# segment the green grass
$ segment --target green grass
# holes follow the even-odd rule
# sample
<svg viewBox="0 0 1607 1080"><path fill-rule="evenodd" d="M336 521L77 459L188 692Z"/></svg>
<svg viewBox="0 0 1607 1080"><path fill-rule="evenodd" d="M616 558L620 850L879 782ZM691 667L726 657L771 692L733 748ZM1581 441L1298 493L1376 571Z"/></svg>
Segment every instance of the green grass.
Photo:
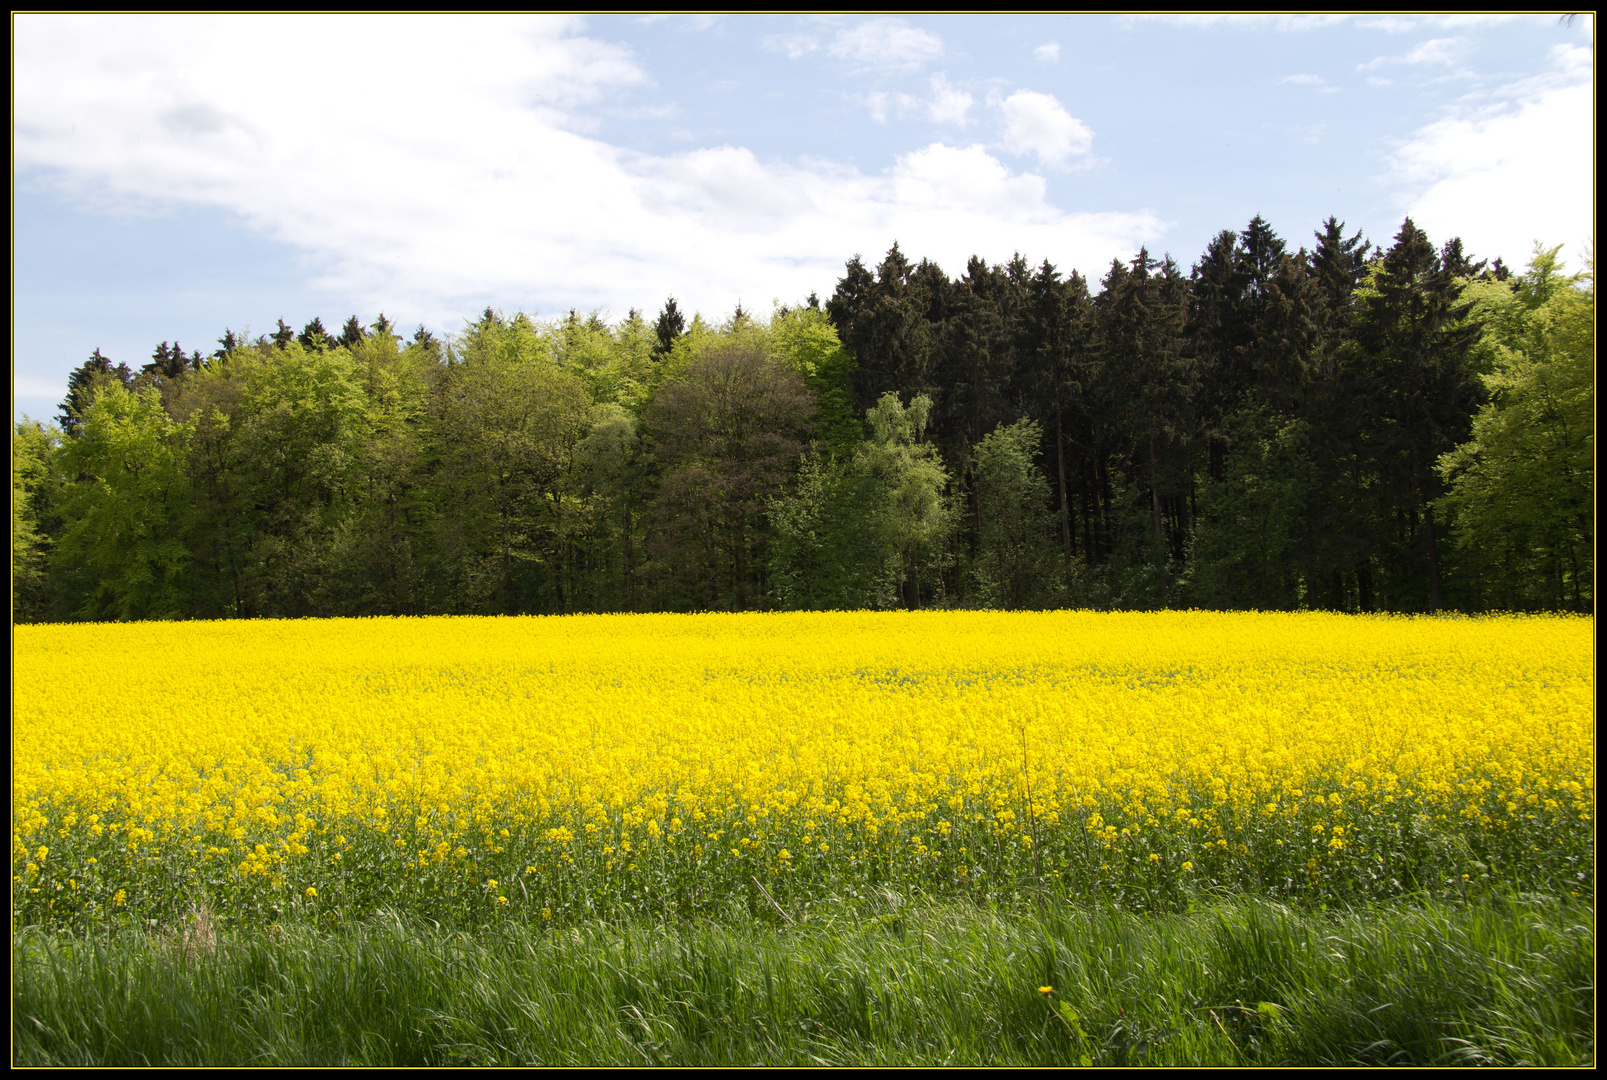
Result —
<svg viewBox="0 0 1607 1080"><path fill-rule="evenodd" d="M1594 909L1578 902L1529 896L1319 913L1244 898L1190 914L1166 915L1059 907L1007 914L955 903L905 903L890 893L874 901L817 909L801 924L734 913L722 920L670 925L596 922L558 929L512 923L465 933L385 917L335 928L300 925L214 936L204 927L77 940L32 929L14 932L13 1062L20 1065L845 1064L1418 1064L1582 1065L1594 1063Z"/></svg>

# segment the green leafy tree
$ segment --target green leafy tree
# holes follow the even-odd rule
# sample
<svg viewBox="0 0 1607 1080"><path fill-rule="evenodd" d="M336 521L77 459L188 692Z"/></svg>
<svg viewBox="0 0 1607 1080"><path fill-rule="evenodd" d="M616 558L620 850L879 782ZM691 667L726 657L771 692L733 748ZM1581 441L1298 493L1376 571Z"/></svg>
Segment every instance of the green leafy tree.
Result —
<svg viewBox="0 0 1607 1080"><path fill-rule="evenodd" d="M803 377L753 342L740 340L705 349L690 365L684 377L663 386L647 416L661 477L655 503L658 575L667 586L666 599L674 607L745 609L760 601L766 592L762 576L766 566L767 508L794 471L808 441L810 416L815 406Z"/></svg>
<svg viewBox="0 0 1607 1080"><path fill-rule="evenodd" d="M407 614L422 610L427 530L433 519L427 481L425 452L430 386L441 377L440 367L433 353L416 346L401 349L397 336L376 330L346 347L361 380L365 411L347 509L334 528L331 554L332 568L325 594L326 611L345 614Z"/></svg>
<svg viewBox="0 0 1607 1080"><path fill-rule="evenodd" d="M114 381L104 384L82 416L79 432L62 450L62 467L69 480L63 496L63 515L66 525L53 559L76 588L77 615L87 618L176 618L184 613L183 579L191 557L181 538L190 509L190 484L184 468L185 444L194 429L175 422L163 408L158 390L148 387L134 392Z"/></svg>
<svg viewBox="0 0 1607 1080"><path fill-rule="evenodd" d="M827 447L840 453L849 452L863 438L864 428L853 405L852 361L838 339L837 330L817 306L781 310L771 319L768 345L773 355L803 376L814 396L816 404L812 426L817 438Z"/></svg>
<svg viewBox="0 0 1607 1080"><path fill-rule="evenodd" d="M307 348L293 342L282 349L261 351L230 363L239 385L230 424L228 468L241 545L250 552L246 564L245 609L252 614L287 616L317 615L325 611L324 593L339 586L337 545L340 527L360 497L364 439L368 436L368 405L363 389L363 373L345 349Z"/></svg>
<svg viewBox="0 0 1607 1080"><path fill-rule="evenodd" d="M520 315L510 321L489 317L474 325L455 344L436 399L434 452L442 463L438 491L441 554L448 567L445 602L450 610L514 613L543 610L568 611L566 549L568 503L562 482L573 465L578 446L591 431L595 412L584 380L555 361L550 344L529 320Z"/></svg>
<svg viewBox="0 0 1607 1080"><path fill-rule="evenodd" d="M591 430L575 449L574 463L562 482L571 506L568 516L573 609L595 611L633 610L638 598L642 514L645 498L639 424L634 414L619 404L607 403L597 406Z"/></svg>
<svg viewBox="0 0 1607 1080"><path fill-rule="evenodd" d="M1593 611L1594 311L1593 274L1564 275L1558 248L1538 248L1526 273L1507 282L1488 280L1469 285L1473 317L1486 327L1479 349L1490 399L1473 419L1471 439L1439 457L1438 470L1449 488L1438 504L1450 517L1460 557L1479 579L1489 603L1502 608L1565 608L1577 611Z"/></svg>
<svg viewBox="0 0 1607 1080"><path fill-rule="evenodd" d="M882 485L868 473L863 455L815 452L804 457L791 491L771 501L769 515L772 530L770 583L773 602L782 609L835 610L899 607L903 573L889 535L866 525L878 521Z"/></svg>
<svg viewBox="0 0 1607 1080"><path fill-rule="evenodd" d="M975 446L974 459L979 546L973 572L978 580L982 599L991 605L1014 609L1049 600L1053 575L1053 526L1048 510L1051 500L1049 481L1035 461L1042 441L1042 429L1035 420L1023 419L1009 425L1001 423Z"/></svg>
<svg viewBox="0 0 1607 1080"><path fill-rule="evenodd" d="M24 417L13 425L12 440L12 622L36 620L45 613L45 570L50 548L50 537L43 529L42 517L50 513L59 486L55 464L61 445L61 432L53 425L48 426Z"/></svg>
<svg viewBox="0 0 1607 1080"><path fill-rule="evenodd" d="M948 497L950 476L936 448L924 438L932 405L929 397L917 394L906 407L895 393L886 393L866 415L872 437L862 444L856 457L857 467L874 482L873 515L868 525L876 531L889 555L887 570L904 607L915 608L945 595L944 571L948 567L956 515Z"/></svg>

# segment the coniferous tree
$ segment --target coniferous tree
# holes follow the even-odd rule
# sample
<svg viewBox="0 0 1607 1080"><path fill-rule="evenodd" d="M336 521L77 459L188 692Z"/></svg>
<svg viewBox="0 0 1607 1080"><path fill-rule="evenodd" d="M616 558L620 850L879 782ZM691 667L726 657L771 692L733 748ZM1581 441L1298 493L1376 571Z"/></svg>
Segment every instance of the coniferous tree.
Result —
<svg viewBox="0 0 1607 1080"><path fill-rule="evenodd" d="M114 366L97 347L85 362L69 374L67 394L62 403L58 418L62 431L71 436L78 433L81 416L91 403L100 386L108 380L112 380L124 386L132 385L134 376L126 364L119 363Z"/></svg>
<svg viewBox="0 0 1607 1080"><path fill-rule="evenodd" d="M316 350L328 348L332 343L330 338L322 323L320 318L316 317L306 324L296 338L297 342L306 350Z"/></svg>
<svg viewBox="0 0 1607 1080"><path fill-rule="evenodd" d="M1373 476L1371 538L1388 574L1391 607L1440 609L1442 598L1439 545L1433 505L1444 491L1435 464L1440 456L1467 438L1472 417L1484 393L1468 363L1468 355L1482 328L1466 319L1470 309L1454 270L1467 267L1456 241L1438 251L1408 217L1387 252L1373 264L1358 294L1357 330L1347 363L1369 411L1357 435L1361 455Z"/></svg>
<svg viewBox="0 0 1607 1080"><path fill-rule="evenodd" d="M225 334L218 339L219 348L214 351L211 358L215 360L224 360L230 357L234 352L242 347L244 343L232 330L226 330Z"/></svg>
<svg viewBox="0 0 1607 1080"><path fill-rule="evenodd" d="M233 615L605 610L650 607L859 606L1046 603L1412 610L1489 605L1588 607L1593 577L1588 501L1594 331L1582 290L1476 261L1455 239L1436 248L1408 221L1385 253L1329 217L1308 250L1292 251L1262 217L1213 238L1188 277L1148 253L1114 264L1098 290L1047 262L968 260L958 278L893 246L874 271L851 259L821 312L819 295L761 319L739 304L726 320L685 317L672 297L651 325L635 309L619 324L574 310L548 323L489 309L461 334L400 339L383 314L367 330L352 318L332 341L318 320L247 343L227 331L209 363L164 340L137 376L97 352L71 376L61 418L69 446L100 393L126 395L110 426L148 448L174 482L150 488L177 516L153 512L185 554L160 596L139 594L142 569L90 537L112 520L84 499L32 498L34 549L79 553L41 566L36 613ZM709 357L741 353L791 386L787 408L757 426L748 413L776 395L766 379L710 376ZM91 483L56 466L44 491ZM731 440L738 428L789 442L779 459L760 438ZM728 401L720 424L698 411ZM90 603L99 581L123 584ZM119 475L121 498L145 498Z"/></svg>
<svg viewBox="0 0 1607 1080"><path fill-rule="evenodd" d="M653 359L660 360L670 353L676 342L686 332L686 323L674 297L669 297L666 302L654 325L655 341L652 351Z"/></svg>
<svg viewBox="0 0 1607 1080"><path fill-rule="evenodd" d="M348 318L336 343L343 347L351 348L361 343L366 337L365 330L355 314Z"/></svg>

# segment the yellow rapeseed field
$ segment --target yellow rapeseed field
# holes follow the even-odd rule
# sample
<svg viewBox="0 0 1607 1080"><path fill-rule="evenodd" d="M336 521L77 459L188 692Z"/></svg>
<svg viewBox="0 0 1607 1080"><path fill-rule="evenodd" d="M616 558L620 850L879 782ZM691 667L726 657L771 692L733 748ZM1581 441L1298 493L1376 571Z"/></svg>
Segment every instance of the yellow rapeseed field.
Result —
<svg viewBox="0 0 1607 1080"><path fill-rule="evenodd" d="M715 911L734 903L769 909L883 887L999 899L1045 891L1170 907L1204 893L1251 891L1306 902L1507 886L1583 893L1593 887L1592 623L1580 618L1403 618L1305 614L915 613L386 619L25 626L14 628L13 919L62 925L166 917L203 903L226 918L271 919L294 913L341 917L388 909L465 918L563 919L626 910Z"/></svg>

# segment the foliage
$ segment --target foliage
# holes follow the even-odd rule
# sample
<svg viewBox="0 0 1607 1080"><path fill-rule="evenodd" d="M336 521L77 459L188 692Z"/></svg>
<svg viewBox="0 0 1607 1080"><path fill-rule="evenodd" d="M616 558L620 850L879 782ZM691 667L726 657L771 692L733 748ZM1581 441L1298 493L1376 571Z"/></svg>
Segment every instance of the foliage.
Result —
<svg viewBox="0 0 1607 1080"><path fill-rule="evenodd" d="M975 449L975 480L979 537L976 567L982 601L1007 608L1024 608L1053 598L1054 568L1047 508L1050 504L1048 479L1034 462L1043 434L1035 421L1025 419L1008 426L1002 424L980 442Z"/></svg>
<svg viewBox="0 0 1607 1080"><path fill-rule="evenodd" d="M663 475L656 501L659 573L668 581L671 608L745 609L764 591L754 574L765 566L762 528L767 504L782 487L805 449L811 400L803 377L776 360L749 334L730 343L703 351L688 367L685 379L665 386L648 417Z"/></svg>
<svg viewBox="0 0 1607 1080"><path fill-rule="evenodd" d="M13 622L40 614L43 601L42 588L45 578L48 536L40 531L42 515L49 512L55 470L52 465L60 446L60 432L52 425L48 427L25 417L12 427L12 598Z"/></svg>
<svg viewBox="0 0 1607 1080"><path fill-rule="evenodd" d="M1588 275L1563 275L1558 248L1538 248L1527 272L1506 282L1478 282L1471 286L1473 315L1487 326L1481 348L1486 372L1482 378L1491 398L1472 421L1472 438L1440 457L1438 467L1450 490L1440 501L1457 527L1457 543L1496 605L1509 609L1590 609L1593 590L1594 291Z"/></svg>
<svg viewBox="0 0 1607 1080"><path fill-rule="evenodd" d="M54 552L54 561L67 576L83 579L81 616L124 619L169 618L182 613L183 578L190 556L180 537L188 504L188 478L180 465L192 427L175 422L164 409L154 387L133 391L114 381L104 383L78 418L78 433L61 450L62 471L73 480L62 496L62 515L67 523Z"/></svg>
<svg viewBox="0 0 1607 1080"><path fill-rule="evenodd" d="M82 418L104 386L151 391L185 435L164 511L186 556L160 610L187 617L879 607L1092 606L1119 610L1241 605L1350 611L1593 610L1593 294L1547 256L1522 277L1471 260L1455 238L1437 247L1408 219L1382 251L1331 217L1296 251L1259 217L1215 237L1189 272L1146 251L1112 264L1096 285L1045 262L968 260L958 277L893 246L876 266L850 259L830 299L717 318L666 304L655 319L572 310L548 321L488 309L455 335L398 337L388 319L280 326L254 343L227 331L210 358L163 341L137 373L97 352L71 374L61 419L65 447L82 437ZM103 584L124 572L83 547L74 558L35 560L13 618L32 620L111 614ZM48 454L30 489L20 552L58 551L86 503L61 454ZM898 435L886 402L919 412L918 434ZM721 391L710 368L746 357Z"/></svg>

